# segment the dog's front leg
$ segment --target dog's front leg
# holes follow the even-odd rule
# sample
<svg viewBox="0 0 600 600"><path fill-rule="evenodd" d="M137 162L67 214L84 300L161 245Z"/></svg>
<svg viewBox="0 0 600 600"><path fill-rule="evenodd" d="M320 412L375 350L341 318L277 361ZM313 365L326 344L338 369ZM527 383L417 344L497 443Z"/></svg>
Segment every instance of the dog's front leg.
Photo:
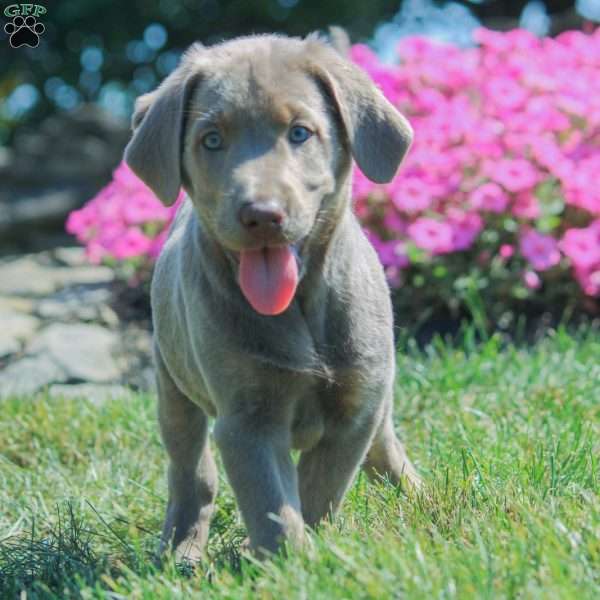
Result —
<svg viewBox="0 0 600 600"><path fill-rule="evenodd" d="M199 560L208 537L210 519L214 508L214 503L218 485L218 475L208 442L208 419L202 410L181 393L169 375L159 353L156 352L158 395L159 402L158 413L162 438L170 459L168 473L169 497L159 554L162 554L171 544L178 558L193 561Z"/></svg>
<svg viewBox="0 0 600 600"><path fill-rule="evenodd" d="M251 548L258 553L275 553L286 539L296 546L303 542L304 530L300 507L296 469L290 455L290 434L284 427L259 426L249 417L236 415L217 418L214 431L215 439L221 454L226 472L235 494L249 534Z"/></svg>

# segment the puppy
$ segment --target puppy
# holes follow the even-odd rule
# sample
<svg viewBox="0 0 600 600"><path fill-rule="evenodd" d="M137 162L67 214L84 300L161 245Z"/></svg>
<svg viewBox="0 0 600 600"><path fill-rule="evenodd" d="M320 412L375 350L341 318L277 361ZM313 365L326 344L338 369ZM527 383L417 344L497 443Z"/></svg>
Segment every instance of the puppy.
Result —
<svg viewBox="0 0 600 600"><path fill-rule="evenodd" d="M392 411L395 364L392 307L382 267L352 211L350 201L353 158L368 178L379 183L391 181L411 143L412 129L363 72L315 34L303 39L269 35L240 38L207 48L196 43L184 55L178 68L154 91L138 99L133 120L134 132L125 152L125 161L167 206L174 202L182 185L187 193L156 266L151 290L161 433L170 461L168 473L169 497L162 539L163 549L172 544L179 558L198 559L206 542L217 489L217 473L208 438L210 419L214 419L214 438L247 528L251 547L260 553L276 552L282 542L302 543L305 525L313 526L337 510L361 463L369 473L418 484L418 478L393 430ZM291 449L301 450L298 465L292 461Z"/></svg>

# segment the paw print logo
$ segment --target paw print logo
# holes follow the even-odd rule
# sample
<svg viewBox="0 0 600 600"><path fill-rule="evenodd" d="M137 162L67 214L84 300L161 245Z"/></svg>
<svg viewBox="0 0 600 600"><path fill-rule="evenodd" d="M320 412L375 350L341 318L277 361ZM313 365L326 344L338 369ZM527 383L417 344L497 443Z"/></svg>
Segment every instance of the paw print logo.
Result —
<svg viewBox="0 0 600 600"><path fill-rule="evenodd" d="M32 15L25 17L19 16L15 16L12 21L5 24L4 30L9 36L9 42L12 48L17 48L25 45L31 48L37 47L39 43L39 37L45 30L45 26Z"/></svg>

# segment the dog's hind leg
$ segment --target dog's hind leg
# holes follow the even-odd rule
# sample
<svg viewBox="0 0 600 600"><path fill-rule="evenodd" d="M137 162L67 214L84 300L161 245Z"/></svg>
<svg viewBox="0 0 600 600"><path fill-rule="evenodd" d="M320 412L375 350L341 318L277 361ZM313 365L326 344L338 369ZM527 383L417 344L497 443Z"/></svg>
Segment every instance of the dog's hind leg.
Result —
<svg viewBox="0 0 600 600"><path fill-rule="evenodd" d="M403 445L394 432L390 399L389 407L372 441L363 467L370 479L376 479L381 476L387 477L393 485L397 485L404 482L416 488L420 486L421 480L407 455Z"/></svg>
<svg viewBox="0 0 600 600"><path fill-rule="evenodd" d="M168 373L157 351L155 351L159 402L158 408L159 422L163 441L170 459L168 474L169 497L160 548L161 555L171 544L178 559L198 561L208 538L209 524L213 510L218 484L218 475L208 442L208 421L204 411L186 397L177 387Z"/></svg>
<svg viewBox="0 0 600 600"><path fill-rule="evenodd" d="M302 453L298 467L299 483L302 511L305 522L310 526L316 526L323 518L334 515L339 507L343 498L363 460L373 434L374 425L370 420L359 425L350 424L327 431L317 445L309 451Z"/></svg>

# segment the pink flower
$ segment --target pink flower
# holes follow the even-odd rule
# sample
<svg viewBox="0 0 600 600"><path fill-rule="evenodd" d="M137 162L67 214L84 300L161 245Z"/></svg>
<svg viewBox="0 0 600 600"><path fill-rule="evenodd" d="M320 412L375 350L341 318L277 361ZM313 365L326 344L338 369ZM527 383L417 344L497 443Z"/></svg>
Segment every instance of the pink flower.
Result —
<svg viewBox="0 0 600 600"><path fill-rule="evenodd" d="M573 165L570 159L564 153L564 152L552 137L549 138L545 137L542 138L536 137L529 144L532 153L539 164L549 170L550 173L559 178L568 178L573 171Z"/></svg>
<svg viewBox="0 0 600 600"><path fill-rule="evenodd" d="M592 269L575 268L575 277L585 294L591 296L600 296L600 267Z"/></svg>
<svg viewBox="0 0 600 600"><path fill-rule="evenodd" d="M90 263L95 264L100 264L103 258L107 255L107 250L98 242L92 239L87 245L85 251L86 256Z"/></svg>
<svg viewBox="0 0 600 600"><path fill-rule="evenodd" d="M451 251L453 246L453 240L454 232L452 227L447 223L424 217L418 219L408 227L408 234L417 247L427 251L433 254L443 254Z"/></svg>
<svg viewBox="0 0 600 600"><path fill-rule="evenodd" d="M589 269L596 265L600 265L600 233L592 226L585 228L573 228L566 230L560 243L560 248L571 261L574 266L580 269Z"/></svg>
<svg viewBox="0 0 600 600"><path fill-rule="evenodd" d="M519 28L515 28L504 33L505 37L515 50L532 51L540 47L540 41L538 37L528 30Z"/></svg>
<svg viewBox="0 0 600 600"><path fill-rule="evenodd" d="M405 221L398 215L396 210L390 205L383 218L383 223L386 229L391 232L395 234L404 234L406 230L407 225Z"/></svg>
<svg viewBox="0 0 600 600"><path fill-rule="evenodd" d="M529 95L528 91L512 77L503 76L493 77L484 85L484 90L489 99L492 100L499 111L512 110L518 109L524 105Z"/></svg>
<svg viewBox="0 0 600 600"><path fill-rule="evenodd" d="M532 290L540 289L541 285L541 280L539 276L535 271L528 270L523 273L523 280L526 287Z"/></svg>
<svg viewBox="0 0 600 600"><path fill-rule="evenodd" d="M367 45L363 44L356 44L351 47L350 52L350 57L352 61L359 65L364 67L369 65L378 64L378 58L376 54Z"/></svg>
<svg viewBox="0 0 600 600"><path fill-rule="evenodd" d="M79 210L72 211L68 216L66 224L66 231L71 234L75 235L79 241L84 242L90 237L97 223L97 215L95 209L89 205Z"/></svg>
<svg viewBox="0 0 600 600"><path fill-rule="evenodd" d="M122 220L123 199L131 193L131 189L127 188L120 188L117 181L112 181L93 198L88 205L88 207L93 207L97 214L98 220L107 222L110 221Z"/></svg>
<svg viewBox="0 0 600 600"><path fill-rule="evenodd" d="M505 126L498 120L486 117L481 119L471 128L464 133L464 138L468 148L471 148L480 158L488 158L496 160L503 156L504 152L501 141Z"/></svg>
<svg viewBox="0 0 600 600"><path fill-rule="evenodd" d="M434 110L439 106L446 103L446 98L443 93L435 88L423 88L418 90L417 90L412 100L416 107L421 110Z"/></svg>
<svg viewBox="0 0 600 600"><path fill-rule="evenodd" d="M398 104L404 97L402 76L396 71L380 67L377 69L369 69L371 75L387 99L394 104Z"/></svg>
<svg viewBox="0 0 600 600"><path fill-rule="evenodd" d="M513 246L509 244L502 244L499 249L499 254L504 260L508 260L509 259L513 256L515 251Z"/></svg>
<svg viewBox="0 0 600 600"><path fill-rule="evenodd" d="M391 266L385 267L385 274L387 279L390 286L397 288L402 284L402 270L397 266L393 265Z"/></svg>
<svg viewBox="0 0 600 600"><path fill-rule="evenodd" d="M373 231L367 227L362 227L363 232L375 250L379 253L379 249L383 242L383 240Z"/></svg>
<svg viewBox="0 0 600 600"><path fill-rule="evenodd" d="M170 210L166 207L153 195L138 193L124 200L123 217L128 224L137 225L155 221L168 221L170 214Z"/></svg>
<svg viewBox="0 0 600 600"><path fill-rule="evenodd" d="M426 210L430 205L432 200L430 187L423 179L415 177L407 177L401 179L396 186L392 198L394 205L401 211L411 214Z"/></svg>
<svg viewBox="0 0 600 600"><path fill-rule="evenodd" d="M509 200L507 195L500 186L492 182L482 185L472 192L470 196L470 202L472 207L478 210L487 211L497 213L501 213L506 210Z"/></svg>
<svg viewBox="0 0 600 600"><path fill-rule="evenodd" d="M454 251L461 251L470 248L473 243L479 235L483 227L483 221L479 215L475 213L462 213L457 211L450 213L448 222L451 226L453 231L452 244Z"/></svg>
<svg viewBox="0 0 600 600"><path fill-rule="evenodd" d="M156 260L160 254L168 236L168 230L165 229L156 237L152 240L150 247L148 251L148 255L154 260Z"/></svg>
<svg viewBox="0 0 600 600"><path fill-rule="evenodd" d="M182 190L172 207L164 207L150 190L129 168L125 163L121 163L113 174L113 180L80 210L73 211L68 217L66 225L67 231L76 235L79 240L86 244L86 254L90 262L99 263L106 258L111 257L121 260L137 256L147 256L151 259L156 258L164 242L168 230L168 226L185 196ZM144 234L141 228L150 223L158 223L159 227L154 240Z"/></svg>
<svg viewBox="0 0 600 600"><path fill-rule="evenodd" d="M410 263L404 248L404 243L396 240L392 240L379 243L377 248L380 260L384 266L395 266L399 268L406 268Z"/></svg>
<svg viewBox="0 0 600 600"><path fill-rule="evenodd" d="M435 46L435 43L431 40L427 38L419 36L409 36L402 38L398 45L398 53L401 58L406 61L417 60L426 57Z"/></svg>
<svg viewBox="0 0 600 600"><path fill-rule="evenodd" d="M480 27L474 30L473 35L474 40L496 53L507 52L511 46L510 39L505 34L482 27Z"/></svg>
<svg viewBox="0 0 600 600"><path fill-rule="evenodd" d="M113 173L113 180L118 186L135 190L145 189L148 193L152 194L151 190L140 180L124 161L122 161Z"/></svg>
<svg viewBox="0 0 600 600"><path fill-rule="evenodd" d="M516 192L529 189L539 182L540 176L538 171L529 161L522 159L503 159L495 163L489 163L486 170L491 178L509 191Z"/></svg>
<svg viewBox="0 0 600 600"><path fill-rule="evenodd" d="M100 244L109 254L113 254L115 245L119 239L123 238L127 231L126 225L121 221L103 223L100 232L93 240Z"/></svg>
<svg viewBox="0 0 600 600"><path fill-rule="evenodd" d="M352 184L353 188L352 195L354 199L359 200L368 197L372 192L376 186L376 185L366 177L358 167L354 168Z"/></svg>
<svg viewBox="0 0 600 600"><path fill-rule="evenodd" d="M130 227L123 236L115 240L112 249L115 258L120 260L140 256L146 254L150 249L152 244L152 240L143 234L139 228L135 227Z"/></svg>
<svg viewBox="0 0 600 600"><path fill-rule="evenodd" d="M541 212L538 199L529 191L524 191L517 194L512 209L513 214L517 217L527 219L537 219L541 214Z"/></svg>
<svg viewBox="0 0 600 600"><path fill-rule="evenodd" d="M544 271L549 269L556 265L560 262L560 254L557 241L552 237L548 235L542 234L532 229L526 229L522 234L520 240L520 252L537 271Z"/></svg>
<svg viewBox="0 0 600 600"><path fill-rule="evenodd" d="M600 216L600 187L597 183L598 177L600 170L600 149L597 155L584 158L576 162L576 167L562 179L565 195L567 202L590 212L591 214Z"/></svg>

